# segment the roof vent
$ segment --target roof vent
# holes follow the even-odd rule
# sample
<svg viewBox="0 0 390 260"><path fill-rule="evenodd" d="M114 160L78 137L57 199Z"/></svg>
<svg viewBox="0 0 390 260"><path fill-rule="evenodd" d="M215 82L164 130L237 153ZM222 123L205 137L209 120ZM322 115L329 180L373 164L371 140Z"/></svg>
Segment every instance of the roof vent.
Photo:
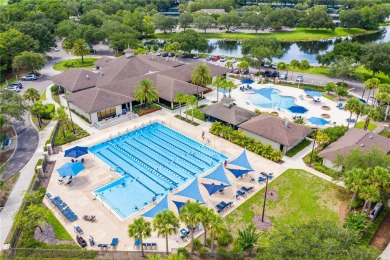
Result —
<svg viewBox="0 0 390 260"><path fill-rule="evenodd" d="M289 124L288 120L285 120L285 127L288 128L289 128Z"/></svg>
<svg viewBox="0 0 390 260"><path fill-rule="evenodd" d="M369 136L369 139L373 139L373 136Z"/></svg>
<svg viewBox="0 0 390 260"><path fill-rule="evenodd" d="M90 79L89 75L85 75L85 79L88 80Z"/></svg>
<svg viewBox="0 0 390 260"><path fill-rule="evenodd" d="M104 74L103 72L100 72L100 75L101 77L105 75Z"/></svg>
<svg viewBox="0 0 390 260"><path fill-rule="evenodd" d="M360 147L364 147L365 146L362 142L362 144L360 144Z"/></svg>

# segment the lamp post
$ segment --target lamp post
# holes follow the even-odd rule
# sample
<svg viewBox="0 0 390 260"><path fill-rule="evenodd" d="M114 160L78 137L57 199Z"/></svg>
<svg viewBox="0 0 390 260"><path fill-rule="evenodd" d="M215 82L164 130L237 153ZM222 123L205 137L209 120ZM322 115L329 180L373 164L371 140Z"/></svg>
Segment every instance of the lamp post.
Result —
<svg viewBox="0 0 390 260"><path fill-rule="evenodd" d="M264 201L263 205L262 218L262 222L264 222L264 218L265 210L267 195L268 185L268 178L269 180L268 174L261 172L260 173L260 174L266 177L266 187L264 195Z"/></svg>
<svg viewBox="0 0 390 260"><path fill-rule="evenodd" d="M318 128L312 128L315 132L315 134L312 148L310 160L309 165L310 167L312 163L314 149L317 135L318 131Z"/></svg>
<svg viewBox="0 0 390 260"><path fill-rule="evenodd" d="M72 127L74 136L76 134L75 131L73 122L72 117L71 109L70 108L69 103L72 103L72 101L67 100L67 103L69 111L71 122Z"/></svg>

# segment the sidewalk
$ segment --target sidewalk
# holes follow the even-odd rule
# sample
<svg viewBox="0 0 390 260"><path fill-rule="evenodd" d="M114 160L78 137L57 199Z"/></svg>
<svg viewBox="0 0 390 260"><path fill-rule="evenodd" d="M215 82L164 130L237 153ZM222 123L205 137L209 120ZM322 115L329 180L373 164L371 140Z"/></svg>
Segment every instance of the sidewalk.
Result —
<svg viewBox="0 0 390 260"><path fill-rule="evenodd" d="M9 233L13 223L13 217L16 213L20 207L24 197L22 192L27 190L34 175L35 171L35 167L38 161L38 160L42 158L43 148L45 146L45 142L49 139L52 132L54 128L56 123L55 121L51 121L46 127L46 128L39 133L39 137L38 148L36 149L34 154L27 164L20 170L20 176L17 181L3 209L0 213L0 248L2 249L8 234Z"/></svg>

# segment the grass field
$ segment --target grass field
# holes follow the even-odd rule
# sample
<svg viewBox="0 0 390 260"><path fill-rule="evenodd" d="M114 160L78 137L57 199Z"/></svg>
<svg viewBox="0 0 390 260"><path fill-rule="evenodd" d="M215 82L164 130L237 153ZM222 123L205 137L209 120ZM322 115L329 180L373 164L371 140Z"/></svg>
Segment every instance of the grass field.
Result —
<svg viewBox="0 0 390 260"><path fill-rule="evenodd" d="M46 220L53 228L55 237L59 240L73 240L73 239L69 233L67 231L57 219L49 209L48 211L48 215L46 219Z"/></svg>
<svg viewBox="0 0 390 260"><path fill-rule="evenodd" d="M333 32L332 30L320 29L319 30L304 28L297 28L293 31L284 31L278 32L266 33L259 31L259 33L228 33L224 32L216 33L202 33L206 38L211 39L243 40L258 37L274 37L281 41L305 41L325 39L329 38L347 36L353 36L365 34L370 34L376 32L362 29L354 28L349 30L345 28L336 28ZM159 33L154 36L162 39L167 39L171 37L175 33Z"/></svg>
<svg viewBox="0 0 390 260"><path fill-rule="evenodd" d="M377 127L377 125L372 123L369 123L368 128L368 130L372 131L376 129ZM363 121L361 121L356 124L356 128L361 129L363 129L365 122Z"/></svg>
<svg viewBox="0 0 390 260"><path fill-rule="evenodd" d="M53 69L61 71L65 71L70 68L93 68L94 66L93 62L94 63L99 58L84 58L84 63L81 62L81 58L79 59L75 59L65 60L57 63L53 65Z"/></svg>
<svg viewBox="0 0 390 260"><path fill-rule="evenodd" d="M271 232L262 232L260 241L264 241L264 238L272 234L272 229L277 229L286 225L296 225L299 223L306 223L312 220L326 221L330 221L336 224L340 223L339 212L342 201L346 198L347 192L343 189L332 183L326 181L303 170L289 169L276 179L269 185L269 189L274 190L278 193L279 199L275 201L267 200L266 205L265 215L271 218L273 225ZM226 219L227 224L233 234L237 234L237 230L246 227L252 220L253 215L262 215L263 195L263 189L246 201L230 214Z"/></svg>

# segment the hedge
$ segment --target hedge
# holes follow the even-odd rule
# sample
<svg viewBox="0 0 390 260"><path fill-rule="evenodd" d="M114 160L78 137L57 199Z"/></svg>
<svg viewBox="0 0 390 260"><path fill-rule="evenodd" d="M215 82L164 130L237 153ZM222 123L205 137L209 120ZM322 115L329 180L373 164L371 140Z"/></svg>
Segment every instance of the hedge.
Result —
<svg viewBox="0 0 390 260"><path fill-rule="evenodd" d="M277 162L281 160L283 156L283 151L273 149L271 145L266 145L255 139L245 135L241 130L235 130L231 127L222 125L220 122L214 122L210 128L210 132L215 135L219 136L232 142L233 143L245 148L263 157L271 160Z"/></svg>
<svg viewBox="0 0 390 260"><path fill-rule="evenodd" d="M41 115L40 115L42 119L52 119L53 116L55 111L55 107L54 104L46 104L45 107L45 112L41 113Z"/></svg>

